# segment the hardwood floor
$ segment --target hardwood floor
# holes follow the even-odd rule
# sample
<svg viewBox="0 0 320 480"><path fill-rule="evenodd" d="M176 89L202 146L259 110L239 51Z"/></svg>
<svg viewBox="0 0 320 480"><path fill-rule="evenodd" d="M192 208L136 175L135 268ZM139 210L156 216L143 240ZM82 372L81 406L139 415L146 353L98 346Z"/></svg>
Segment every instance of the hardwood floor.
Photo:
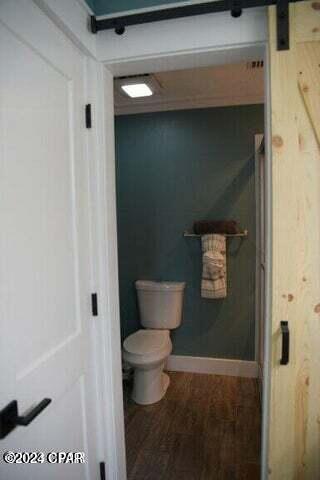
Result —
<svg viewBox="0 0 320 480"><path fill-rule="evenodd" d="M174 372L170 372L171 383L165 398L156 404L148 406L137 406L130 398L130 385L125 385L125 419L128 480L259 480L260 434L260 410L258 384L254 379Z"/></svg>

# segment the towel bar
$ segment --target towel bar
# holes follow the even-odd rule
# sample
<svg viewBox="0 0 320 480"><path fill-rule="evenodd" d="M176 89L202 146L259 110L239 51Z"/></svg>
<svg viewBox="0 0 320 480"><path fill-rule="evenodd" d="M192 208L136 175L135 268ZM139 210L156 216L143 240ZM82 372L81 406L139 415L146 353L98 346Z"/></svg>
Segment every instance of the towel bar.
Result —
<svg viewBox="0 0 320 480"><path fill-rule="evenodd" d="M248 230L244 230L243 232L232 234L220 234L223 235L226 237L247 237L248 235ZM185 237L196 237L200 238L202 235L192 233L185 231L183 235Z"/></svg>

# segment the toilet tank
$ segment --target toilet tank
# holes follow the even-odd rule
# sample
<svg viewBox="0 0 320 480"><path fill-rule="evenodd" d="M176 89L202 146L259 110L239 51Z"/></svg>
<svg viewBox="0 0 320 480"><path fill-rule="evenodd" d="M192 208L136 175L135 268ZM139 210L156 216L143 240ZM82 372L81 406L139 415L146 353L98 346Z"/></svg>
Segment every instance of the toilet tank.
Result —
<svg viewBox="0 0 320 480"><path fill-rule="evenodd" d="M158 282L138 280L135 284L137 292L140 315L140 322L143 327L150 329L176 329L181 323L182 317L183 299L185 286L185 282Z"/></svg>

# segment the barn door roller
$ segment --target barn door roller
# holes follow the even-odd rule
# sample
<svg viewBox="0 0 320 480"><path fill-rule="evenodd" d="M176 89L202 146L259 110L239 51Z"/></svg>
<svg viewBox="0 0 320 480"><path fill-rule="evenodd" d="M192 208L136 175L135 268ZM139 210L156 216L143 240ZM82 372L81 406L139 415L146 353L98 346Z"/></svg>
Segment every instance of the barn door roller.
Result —
<svg viewBox="0 0 320 480"><path fill-rule="evenodd" d="M289 50L289 2L293 3L302 0L218 0L208 2L172 7L132 14L98 19L92 15L90 24L92 33L96 33L102 30L108 30L113 29L117 35L121 35L125 33L126 27L136 25L167 20L219 12L229 11L234 18L240 17L246 8L263 7L267 7L273 5L277 5L277 22L278 50Z"/></svg>

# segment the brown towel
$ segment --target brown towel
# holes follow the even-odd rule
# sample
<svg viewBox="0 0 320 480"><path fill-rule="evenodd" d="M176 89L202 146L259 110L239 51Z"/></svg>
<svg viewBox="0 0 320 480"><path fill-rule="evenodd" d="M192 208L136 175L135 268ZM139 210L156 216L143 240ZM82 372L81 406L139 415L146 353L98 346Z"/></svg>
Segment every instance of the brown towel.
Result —
<svg viewBox="0 0 320 480"><path fill-rule="evenodd" d="M203 235L212 233L223 234L235 234L240 232L239 227L236 221L232 220L216 221L208 221L202 220L204 221L198 221L194 222L194 233L199 235Z"/></svg>

